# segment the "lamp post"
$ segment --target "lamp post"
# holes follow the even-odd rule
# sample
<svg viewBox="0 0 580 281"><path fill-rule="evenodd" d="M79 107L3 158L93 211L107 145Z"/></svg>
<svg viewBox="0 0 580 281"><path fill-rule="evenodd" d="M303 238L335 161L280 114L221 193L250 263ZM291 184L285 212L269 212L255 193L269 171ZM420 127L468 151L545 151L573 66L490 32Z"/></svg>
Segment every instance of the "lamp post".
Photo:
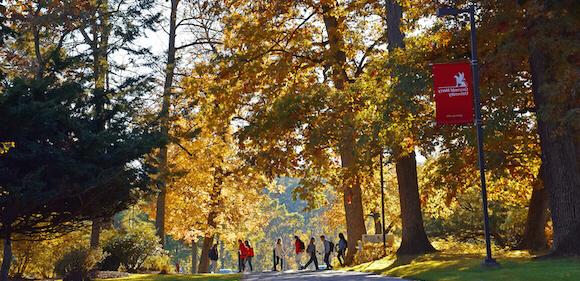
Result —
<svg viewBox="0 0 580 281"><path fill-rule="evenodd" d="M481 187L482 201L484 220L484 229L486 245L486 258L483 263L484 266L489 266L494 267L500 265L493 259L492 255L490 233L487 195L485 173L485 162L483 144L483 132L481 114L480 92L479 77L479 69L477 55L476 27L475 22L475 6L471 5L466 9L459 9L451 7L442 7L437 10L437 16L442 17L450 15L456 15L468 13L470 18L471 48L471 61L473 80L474 98L475 118L475 122L477 133L478 160L480 173Z"/></svg>
<svg viewBox="0 0 580 281"><path fill-rule="evenodd" d="M383 165L383 150L381 149L379 160L380 162L380 177L381 197L381 203L382 231L381 229L383 246L384 255L386 256L386 252L387 252L386 247L386 243L385 222L385 213L384 192L384 186Z"/></svg>

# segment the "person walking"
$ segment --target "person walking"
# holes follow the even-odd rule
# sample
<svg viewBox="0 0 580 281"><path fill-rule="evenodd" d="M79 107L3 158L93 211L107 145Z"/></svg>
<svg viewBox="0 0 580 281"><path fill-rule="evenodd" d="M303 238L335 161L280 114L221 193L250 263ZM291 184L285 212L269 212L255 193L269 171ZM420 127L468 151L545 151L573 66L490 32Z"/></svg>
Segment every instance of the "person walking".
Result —
<svg viewBox="0 0 580 281"><path fill-rule="evenodd" d="M208 254L210 261L210 265L209 272L211 273L215 273L217 264L218 257L218 253L217 244L214 244L210 249L209 253Z"/></svg>
<svg viewBox="0 0 580 281"><path fill-rule="evenodd" d="M283 261L285 254L284 247L283 249L282 243L282 239L278 238L274 248L274 270L272 271L277 271L277 265L280 264L280 271L283 271Z"/></svg>
<svg viewBox="0 0 580 281"><path fill-rule="evenodd" d="M319 270L317 257L316 256L317 251L316 250L315 239L313 236L310 240L310 242L306 250L310 257L309 261L301 268L300 269L302 270L306 268L312 263L314 263L316 271L317 270Z"/></svg>
<svg viewBox="0 0 580 281"><path fill-rule="evenodd" d="M248 250L244 243L243 243L241 239L239 241L238 239L239 248L239 252L238 250L239 256L239 271L240 273L245 271L245 261L247 256L247 252Z"/></svg>
<svg viewBox="0 0 580 281"><path fill-rule="evenodd" d="M298 269L302 268L301 260L302 258L302 254L304 253L305 249L305 244L298 236L294 236L295 242L294 244L295 248L295 261L297 265Z"/></svg>
<svg viewBox="0 0 580 281"><path fill-rule="evenodd" d="M324 262L326 265L326 269L328 270L333 268L331 264L330 263L330 256L333 250L334 246L334 244L330 241L328 241L324 235L320 236L320 237L323 244L324 252Z"/></svg>
<svg viewBox="0 0 580 281"><path fill-rule="evenodd" d="M342 268L344 265L345 253L348 246L348 244L343 233L339 233L339 237L338 248L337 258Z"/></svg>
<svg viewBox="0 0 580 281"><path fill-rule="evenodd" d="M254 256L254 250L251 246L248 240L246 240L245 243L245 245L247 249L247 255L246 260L249 266L251 272L253 271L252 260Z"/></svg>

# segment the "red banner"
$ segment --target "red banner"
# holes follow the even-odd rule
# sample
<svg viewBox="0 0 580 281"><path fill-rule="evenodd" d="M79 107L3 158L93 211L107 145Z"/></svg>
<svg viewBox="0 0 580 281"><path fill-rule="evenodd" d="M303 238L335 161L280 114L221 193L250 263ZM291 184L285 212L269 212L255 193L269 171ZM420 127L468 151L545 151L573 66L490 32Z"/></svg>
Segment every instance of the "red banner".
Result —
<svg viewBox="0 0 580 281"><path fill-rule="evenodd" d="M471 67L470 63L466 62L460 63L433 64L432 68L433 74L436 108L436 117L437 125L458 124L472 124L474 119L473 98L473 87Z"/></svg>

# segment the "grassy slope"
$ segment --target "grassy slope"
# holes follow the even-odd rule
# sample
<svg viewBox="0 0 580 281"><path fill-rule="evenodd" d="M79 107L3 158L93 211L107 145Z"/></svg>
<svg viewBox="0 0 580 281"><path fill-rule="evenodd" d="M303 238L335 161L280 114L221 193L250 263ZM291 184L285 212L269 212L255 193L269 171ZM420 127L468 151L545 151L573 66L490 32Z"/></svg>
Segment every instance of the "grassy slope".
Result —
<svg viewBox="0 0 580 281"><path fill-rule="evenodd" d="M188 280L201 281L213 281L211 280L220 281L237 281L241 279L240 274L207 274L185 275L170 275L148 274L136 274L126 278L110 279L104 279L100 281L184 281Z"/></svg>
<svg viewBox="0 0 580 281"><path fill-rule="evenodd" d="M397 260L391 257L353 267L348 270L373 272L385 275L402 277L419 280L462 281L514 281L575 280L580 280L580 259L534 260L528 257L515 257L505 256L498 259L501 265L500 269L486 269L481 266L482 257L475 255L465 255L438 253L407 261Z"/></svg>

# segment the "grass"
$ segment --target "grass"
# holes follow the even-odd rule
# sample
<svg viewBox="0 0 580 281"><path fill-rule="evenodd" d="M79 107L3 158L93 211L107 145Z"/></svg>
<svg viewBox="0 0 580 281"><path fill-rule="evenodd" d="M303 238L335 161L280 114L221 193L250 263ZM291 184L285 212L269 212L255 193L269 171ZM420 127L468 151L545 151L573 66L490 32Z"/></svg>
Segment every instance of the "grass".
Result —
<svg viewBox="0 0 580 281"><path fill-rule="evenodd" d="M497 260L501 264L500 268L485 268L480 265L484 257L477 255L463 255L442 252L415 258L397 259L390 257L346 269L348 270L372 272L384 275L401 277L415 280L436 281L516 281L580 280L580 259L556 259L534 260L530 257L514 255L503 255Z"/></svg>
<svg viewBox="0 0 580 281"><path fill-rule="evenodd" d="M103 279L98 281L184 281L188 280L199 281L237 281L241 279L241 275L237 274L210 274L180 275L171 275L149 274L135 274L125 278L107 279Z"/></svg>

